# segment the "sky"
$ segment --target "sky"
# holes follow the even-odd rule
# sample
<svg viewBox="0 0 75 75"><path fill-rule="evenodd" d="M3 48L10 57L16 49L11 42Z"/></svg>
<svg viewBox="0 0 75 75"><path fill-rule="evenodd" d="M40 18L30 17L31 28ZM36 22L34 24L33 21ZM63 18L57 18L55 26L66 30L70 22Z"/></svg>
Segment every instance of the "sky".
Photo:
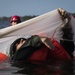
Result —
<svg viewBox="0 0 75 75"><path fill-rule="evenodd" d="M21 16L32 15L40 15L48 12L54 10L58 8L62 8L67 11L71 13L75 13L75 0L0 0L0 17L5 17L3 16L9 17L15 15Z"/></svg>

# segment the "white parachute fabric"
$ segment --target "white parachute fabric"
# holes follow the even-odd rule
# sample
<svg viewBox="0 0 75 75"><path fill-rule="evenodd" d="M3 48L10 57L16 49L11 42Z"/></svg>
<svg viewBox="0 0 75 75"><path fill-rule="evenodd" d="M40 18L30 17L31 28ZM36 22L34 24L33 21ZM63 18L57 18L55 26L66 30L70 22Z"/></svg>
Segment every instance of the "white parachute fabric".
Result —
<svg viewBox="0 0 75 75"><path fill-rule="evenodd" d="M29 35L40 34L44 35L45 34L50 37L52 37L53 34L57 27L59 31L60 27L61 28L62 25L63 27L64 23L61 19L60 14L59 15L57 8L56 10L49 12L45 14L39 16L35 18L29 20L21 23L17 25L5 28L1 30L0 31L0 37L12 36L19 35ZM54 35L57 37L59 37L59 35ZM56 32L57 34L57 31Z"/></svg>
<svg viewBox="0 0 75 75"><path fill-rule="evenodd" d="M11 43L16 39L22 37L26 37L26 38L30 36L28 35L37 35L46 36L52 38L54 38L59 41L61 37L62 32L60 32L60 30L65 24L65 22L61 19L61 15L59 13L57 9L56 10L49 12L34 18L18 24L14 26L9 26L11 27L4 28L0 30L0 52L7 54L8 54ZM70 23L71 23L73 28L74 34L75 36L75 29L74 28L75 20L72 16L71 18L72 18ZM75 37L74 35L74 39L75 41Z"/></svg>

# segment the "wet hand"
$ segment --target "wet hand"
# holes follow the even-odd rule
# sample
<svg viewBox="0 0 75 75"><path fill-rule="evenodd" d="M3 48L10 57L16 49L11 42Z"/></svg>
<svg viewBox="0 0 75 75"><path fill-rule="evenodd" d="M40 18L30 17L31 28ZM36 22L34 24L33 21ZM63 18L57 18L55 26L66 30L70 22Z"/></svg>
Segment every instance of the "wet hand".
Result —
<svg viewBox="0 0 75 75"><path fill-rule="evenodd" d="M16 44L16 50L18 50L25 42L25 40L21 39L19 43Z"/></svg>

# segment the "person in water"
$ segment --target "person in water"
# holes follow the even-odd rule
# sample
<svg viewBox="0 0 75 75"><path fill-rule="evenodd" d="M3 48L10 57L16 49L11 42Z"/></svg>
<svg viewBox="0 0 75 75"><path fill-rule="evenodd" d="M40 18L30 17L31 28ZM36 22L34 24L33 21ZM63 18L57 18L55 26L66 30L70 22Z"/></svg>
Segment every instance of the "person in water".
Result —
<svg viewBox="0 0 75 75"><path fill-rule="evenodd" d="M38 61L42 60L40 61L48 59L54 59L58 60L62 59L60 60L67 59L71 59L69 55L66 51L67 50L63 50L65 49L55 40L52 41L52 40L47 37L41 37L37 35L32 35L31 37L27 39L24 38L20 38L16 40L11 44L10 51L10 59L14 61L24 60L22 61L27 60L40 60Z"/></svg>
<svg viewBox="0 0 75 75"><path fill-rule="evenodd" d="M10 55L11 59L16 60L21 60L25 59L31 55L32 53L36 51L40 48L41 48L42 44L45 44L49 49L53 50L54 46L51 41L47 38L41 37L42 38L38 37L40 36L35 35L31 36L31 37L27 39L23 38L20 38L16 40L11 44L10 51ZM46 44L46 42L47 42L47 43ZM49 46L49 44L50 44L50 45Z"/></svg>
<svg viewBox="0 0 75 75"><path fill-rule="evenodd" d="M11 17L10 20L11 25L9 26L17 25L15 24L21 23L21 20L19 16L15 15Z"/></svg>
<svg viewBox="0 0 75 75"><path fill-rule="evenodd" d="M60 32L63 34L61 35L63 39L60 39L60 43L63 47L69 54L71 57L72 58L73 58L74 46L75 48L74 43L74 39L73 41L74 33L73 28L70 22L71 22L71 14L70 13L66 11L61 8L58 9L58 10L61 16L62 16L62 20L65 21L65 25L61 27L63 28L60 29Z"/></svg>

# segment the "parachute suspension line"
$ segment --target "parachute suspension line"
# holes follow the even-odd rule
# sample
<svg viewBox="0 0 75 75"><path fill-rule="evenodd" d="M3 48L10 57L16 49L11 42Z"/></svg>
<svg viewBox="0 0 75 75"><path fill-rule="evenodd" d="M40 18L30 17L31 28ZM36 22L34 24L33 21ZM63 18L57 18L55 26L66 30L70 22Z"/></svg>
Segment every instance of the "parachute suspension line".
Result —
<svg viewBox="0 0 75 75"><path fill-rule="evenodd" d="M54 40L54 36L59 27L60 27L64 24L66 24L65 20L61 25L57 27L53 33L52 37ZM75 40L71 40L60 38L56 38L56 39L68 41L72 41L75 42Z"/></svg>
<svg viewBox="0 0 75 75"><path fill-rule="evenodd" d="M60 38L55 38L57 39L67 41L75 42L75 40L71 40Z"/></svg>
<svg viewBox="0 0 75 75"><path fill-rule="evenodd" d="M59 27L60 27L64 24L65 24L67 23L63 23L61 24L55 29L53 33L52 38L54 38L54 36Z"/></svg>

